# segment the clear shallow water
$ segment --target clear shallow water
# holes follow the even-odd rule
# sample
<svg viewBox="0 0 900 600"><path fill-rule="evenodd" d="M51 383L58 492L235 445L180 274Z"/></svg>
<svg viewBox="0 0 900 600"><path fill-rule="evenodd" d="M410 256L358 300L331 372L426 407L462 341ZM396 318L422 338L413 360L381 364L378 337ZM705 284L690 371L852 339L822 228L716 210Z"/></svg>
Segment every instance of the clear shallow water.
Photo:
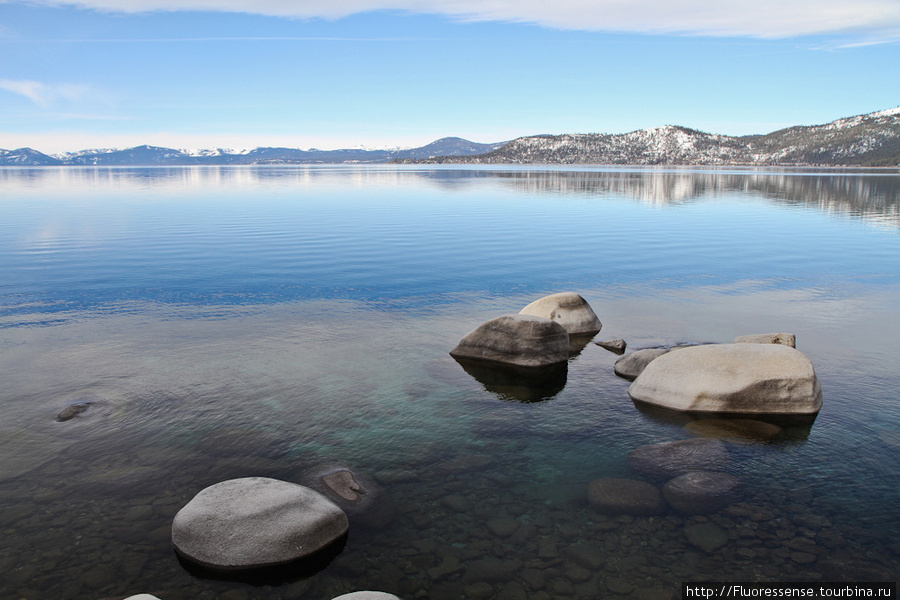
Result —
<svg viewBox="0 0 900 600"><path fill-rule="evenodd" d="M99 598L147 591L163 598L329 598L354 589L382 589L407 598L665 598L687 580L895 580L899 560L897 507L900 503L900 410L898 406L900 318L900 177L895 173L562 169L436 169L343 166L310 168L64 169L0 169L0 408L1 598ZM596 340L623 336L631 348L724 340L746 332L791 331L814 364L824 389L824 409L810 428L790 430L771 444L731 444L731 472L745 481L743 502L710 517L606 517L586 505L586 484L598 477L641 478L626 464L627 453L642 444L691 437L682 424L637 411L611 368L616 356L590 343L570 363L565 388L543 402L521 403L513 389L487 389L446 355L460 337L486 319L517 310L546 293L575 290L587 298L605 325ZM292 582L228 582L194 576L177 561L169 540L171 518L199 489L223 479L258 474L296 482L311 465L337 460L375 477L398 507L398 517L380 531L353 529L341 554L321 572ZM728 544L709 554L687 540L684 527L708 520L727 532ZM53 418L80 396L96 402L84 415L63 424ZM493 530L512 519L516 527L507 537Z"/></svg>

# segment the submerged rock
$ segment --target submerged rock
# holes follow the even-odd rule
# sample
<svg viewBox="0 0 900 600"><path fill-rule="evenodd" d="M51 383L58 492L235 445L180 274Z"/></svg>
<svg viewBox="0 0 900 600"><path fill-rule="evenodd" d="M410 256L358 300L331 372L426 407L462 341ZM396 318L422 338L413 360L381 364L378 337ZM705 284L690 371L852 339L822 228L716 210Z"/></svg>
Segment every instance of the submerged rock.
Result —
<svg viewBox="0 0 900 600"><path fill-rule="evenodd" d="M705 438L700 438L650 444L636 448L628 456L628 461L632 468L651 477L669 478L689 472L703 470L720 470L726 467L730 459L727 448L721 440Z"/></svg>
<svg viewBox="0 0 900 600"><path fill-rule="evenodd" d="M774 439L782 433L783 428L777 425L753 419L700 419L686 424L685 429L695 435L703 437L710 437L733 441L766 441Z"/></svg>
<svg viewBox="0 0 900 600"><path fill-rule="evenodd" d="M62 422L68 421L85 412L95 402L84 398L79 398L72 401L62 410L58 414L55 421Z"/></svg>
<svg viewBox="0 0 900 600"><path fill-rule="evenodd" d="M602 478L592 481L588 486L588 500L591 506L599 512L612 515L628 515L645 516L661 514L666 511L666 504L660 491L653 485L643 481L627 479Z"/></svg>
<svg viewBox="0 0 900 600"><path fill-rule="evenodd" d="M529 304L521 310L519 314L546 318L558 322L563 326L570 336L591 335L598 333L602 327L601 322L588 303L579 294L572 292L562 292L543 297Z"/></svg>
<svg viewBox="0 0 900 600"><path fill-rule="evenodd" d="M487 321L465 336L449 354L455 358L472 359L528 367L543 367L566 362L569 354L569 337L564 327L558 323L549 319L527 315L518 314L503 316Z"/></svg>
<svg viewBox="0 0 900 600"><path fill-rule="evenodd" d="M737 500L737 492L741 482L735 477L726 473L703 471L697 471L684 474L672 479L663 486L662 493L667 502L678 512L691 515L702 514L707 514L719 511Z"/></svg>
<svg viewBox="0 0 900 600"><path fill-rule="evenodd" d="M315 490L292 483L261 477L248 477L224 481L204 489L177 513L173 521L171 538L175 548L182 557L206 567L224 570L246 569L284 564L316 553L347 533L349 524L346 515L339 507Z"/></svg>
<svg viewBox="0 0 900 600"><path fill-rule="evenodd" d="M769 333L767 334L754 334L738 336L732 341L735 343L748 343L771 344L778 344L796 348L796 338L795 334L785 333Z"/></svg>
<svg viewBox="0 0 900 600"><path fill-rule="evenodd" d="M614 370L615 374L626 379L633 380L639 376L650 362L669 351L665 348L647 348L649 349L638 350L620 358L614 363Z"/></svg>
<svg viewBox="0 0 900 600"><path fill-rule="evenodd" d="M776 344L752 344L739 343L702 345L684 348L676 352L670 352L653 360L628 388L631 399L681 411L756 414L783 414L814 415L820 410L822 402L821 388L812 365L808 358L794 348Z"/></svg>
<svg viewBox="0 0 900 600"><path fill-rule="evenodd" d="M373 479L363 474L338 465L329 465L314 469L302 478L302 482L309 487L321 493L341 508L353 523L376 529L384 528L395 516L396 512L393 502Z"/></svg>
<svg viewBox="0 0 900 600"><path fill-rule="evenodd" d="M728 535L722 528L711 522L704 522L685 525L683 530L689 542L705 552L710 553L723 546L728 542Z"/></svg>

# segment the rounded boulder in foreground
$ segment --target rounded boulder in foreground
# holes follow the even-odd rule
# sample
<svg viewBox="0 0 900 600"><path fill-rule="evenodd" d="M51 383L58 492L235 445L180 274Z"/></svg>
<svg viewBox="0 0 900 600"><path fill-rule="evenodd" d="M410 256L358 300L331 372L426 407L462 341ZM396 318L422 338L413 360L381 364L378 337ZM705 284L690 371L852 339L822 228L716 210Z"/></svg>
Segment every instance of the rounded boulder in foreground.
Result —
<svg viewBox="0 0 900 600"><path fill-rule="evenodd" d="M687 473L674 478L663 486L662 493L668 503L679 513L693 515L717 512L737 500L737 493L741 482L735 477L726 473L700 471Z"/></svg>
<svg viewBox="0 0 900 600"><path fill-rule="evenodd" d="M600 513L611 515L623 515L646 516L662 514L666 511L666 504L660 491L653 485L643 481L627 479L603 478L592 481L588 486L588 500L591 506Z"/></svg>
<svg viewBox="0 0 900 600"><path fill-rule="evenodd" d="M564 327L570 336L579 335L592 335L598 333L602 327L601 322L588 303L579 294L572 292L562 292L543 297L529 304L521 310L519 314L536 316L550 319L559 323Z"/></svg>
<svg viewBox="0 0 900 600"><path fill-rule="evenodd" d="M737 343L733 344L713 344L689 347L665 354L650 362L628 389L628 393L633 400L679 411L751 414L816 415L822 406L822 392L812 364L804 354L791 347L778 344Z"/></svg>
<svg viewBox="0 0 900 600"><path fill-rule="evenodd" d="M225 570L246 569L283 564L311 555L329 545L348 531L348 519L344 512L320 493L300 485L263 477L249 477L224 481L204 489L176 514L172 527L172 543L181 556L203 566Z"/></svg>
<svg viewBox="0 0 900 600"><path fill-rule="evenodd" d="M527 315L517 314L503 316L487 321L465 336L450 353L454 358L482 360L524 367L543 367L565 362L568 358L569 344L569 337L562 325L549 319Z"/></svg>

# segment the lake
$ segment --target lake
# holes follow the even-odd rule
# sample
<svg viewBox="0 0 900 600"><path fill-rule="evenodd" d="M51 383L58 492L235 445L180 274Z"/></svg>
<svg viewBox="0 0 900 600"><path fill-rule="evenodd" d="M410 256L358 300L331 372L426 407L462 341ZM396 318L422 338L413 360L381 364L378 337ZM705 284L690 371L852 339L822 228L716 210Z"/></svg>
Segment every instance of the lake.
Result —
<svg viewBox="0 0 900 600"><path fill-rule="evenodd" d="M900 176L896 171L339 166L0 169L0 576L0 599L102 599L146 592L163 599L328 599L354 590L377 589L411 599L675 598L686 581L896 581L900 559ZM773 439L729 439L727 471L742 481L741 495L733 505L709 515L605 516L587 504L587 484L598 478L647 479L630 467L627 454L641 445L693 437L688 421L635 406L612 366L619 357L591 342L573 352L564 383L544 390L469 374L447 354L464 335L481 323L561 290L581 293L604 323L595 341L622 337L632 349L725 341L747 333L790 332L814 365L823 389L823 409L812 423L786 426ZM228 478L263 476L296 482L321 465L340 463L372 478L396 509L393 520L376 528L355 526L330 560L246 578L220 577L180 562L170 540L172 517L201 489ZM82 401L88 410L65 422L56 421L61 410Z"/></svg>

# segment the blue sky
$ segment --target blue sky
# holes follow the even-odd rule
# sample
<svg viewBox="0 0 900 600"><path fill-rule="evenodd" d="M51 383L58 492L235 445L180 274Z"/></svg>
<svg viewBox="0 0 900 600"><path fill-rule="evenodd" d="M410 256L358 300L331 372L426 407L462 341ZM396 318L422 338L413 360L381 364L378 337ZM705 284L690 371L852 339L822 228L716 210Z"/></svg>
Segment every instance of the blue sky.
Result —
<svg viewBox="0 0 900 600"><path fill-rule="evenodd" d="M0 0L0 148L32 147L47 153L102 147L126 147L146 143L182 148L248 148L269 145L309 148L418 146L448 135L488 143L542 133L621 133L670 123L730 135L768 132L795 124L814 124L900 105L900 0L375 0Z"/></svg>

